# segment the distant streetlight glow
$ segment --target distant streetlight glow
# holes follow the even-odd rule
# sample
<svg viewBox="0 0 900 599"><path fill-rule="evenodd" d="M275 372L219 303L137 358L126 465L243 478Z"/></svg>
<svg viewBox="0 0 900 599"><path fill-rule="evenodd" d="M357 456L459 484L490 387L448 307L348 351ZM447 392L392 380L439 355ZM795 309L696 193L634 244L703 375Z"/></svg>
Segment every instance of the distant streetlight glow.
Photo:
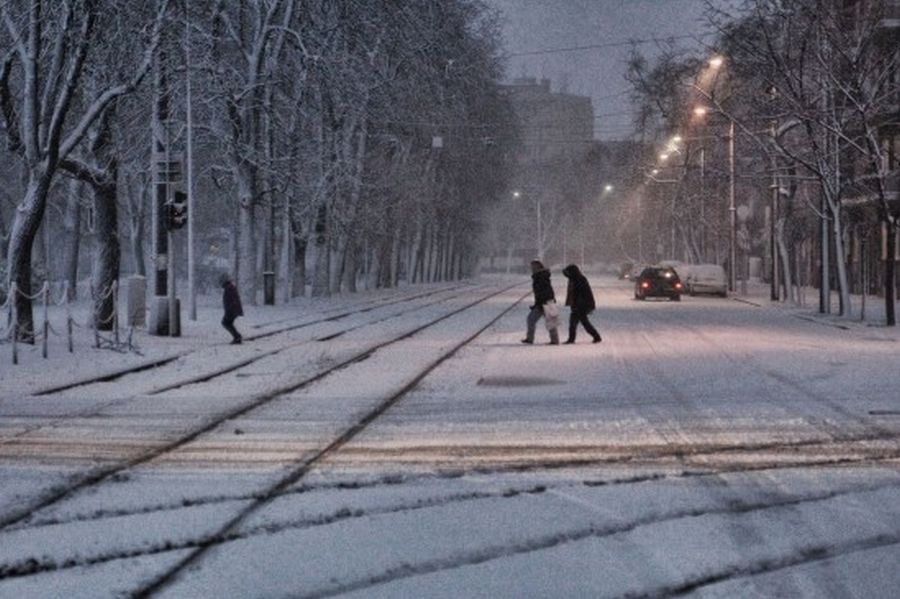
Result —
<svg viewBox="0 0 900 599"><path fill-rule="evenodd" d="M665 161L669 158L669 154L667 153L664 153L660 154L659 158L661 161Z"/></svg>
<svg viewBox="0 0 900 599"><path fill-rule="evenodd" d="M709 66L715 69L720 68L724 63L724 58L721 56L713 56L709 61Z"/></svg>
<svg viewBox="0 0 900 599"><path fill-rule="evenodd" d="M703 106L698 106L694 108L693 112L695 116L701 117L705 116L708 112L707 108Z"/></svg>
<svg viewBox="0 0 900 599"><path fill-rule="evenodd" d="M604 191L606 192L610 192L614 190L614 186L611 184L606 184L604 187Z"/></svg>
<svg viewBox="0 0 900 599"><path fill-rule="evenodd" d="M671 140L673 144L678 144L682 142L684 138L680 135L676 134Z"/></svg>
<svg viewBox="0 0 900 599"><path fill-rule="evenodd" d="M521 197L521 192L517 191L513 191L512 196L517 199Z"/></svg>
<svg viewBox="0 0 900 599"><path fill-rule="evenodd" d="M659 169L653 169L651 172L652 176L653 174L654 176L659 174Z"/></svg>

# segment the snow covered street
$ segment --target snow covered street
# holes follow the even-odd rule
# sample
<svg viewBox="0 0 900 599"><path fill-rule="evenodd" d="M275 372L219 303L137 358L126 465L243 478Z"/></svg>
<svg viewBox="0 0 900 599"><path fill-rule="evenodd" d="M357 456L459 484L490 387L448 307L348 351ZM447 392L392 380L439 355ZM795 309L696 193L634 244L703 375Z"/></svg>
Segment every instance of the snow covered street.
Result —
<svg viewBox="0 0 900 599"><path fill-rule="evenodd" d="M273 332L239 346L187 344L158 366L37 396L32 393L66 385L60 373L43 385L4 385L0 392L0 597L665 597L688 593L704 597L892 597L900 585L900 411L897 331L863 325L839 326L776 306L710 297L684 297L682 302L633 301L630 283L592 275L598 307L591 317L604 339L597 345L581 330L576 345L551 346L540 322L535 346L520 344L531 299L528 277L500 277L389 292L365 299L335 298L326 313L286 315L283 322L255 330ZM558 297L564 297L564 278L554 275ZM67 374L72 383L85 381L83 372Z"/></svg>

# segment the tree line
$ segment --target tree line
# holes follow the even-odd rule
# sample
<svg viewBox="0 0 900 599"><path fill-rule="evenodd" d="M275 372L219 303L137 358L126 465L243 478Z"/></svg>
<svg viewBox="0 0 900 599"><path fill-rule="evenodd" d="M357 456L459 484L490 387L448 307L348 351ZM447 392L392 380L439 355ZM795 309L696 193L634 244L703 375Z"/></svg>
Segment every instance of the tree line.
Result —
<svg viewBox="0 0 900 599"><path fill-rule="evenodd" d="M3 125L5 198L0 198L0 231L6 287L16 284L20 338L34 340L30 294L44 278L66 278L75 293L86 206L91 223L93 289L107 289L125 270L142 275L152 271L150 205L152 196L151 131L155 103L165 97L173 146L182 157L191 136L195 218L201 266L227 263L249 302L257 302L264 272L276 274L282 300L306 293L324 295L358 288L457 278L471 270L481 214L504 187L514 129L509 108L497 85L502 70L496 16L479 0L426 0L410 3L316 0L158 1L108 0L10 0L0 5L0 107ZM94 316L102 322L113 307L99 293ZM56 264L49 260L51 240L59 238L65 259ZM230 253L203 239L221 231L230 243ZM122 265L121 235L129 237L130 264Z"/></svg>
<svg viewBox="0 0 900 599"><path fill-rule="evenodd" d="M898 165L900 145L897 124L900 91L897 8L888 2L816 0L747 0L737 10L710 10L709 21L716 33L704 54L667 49L652 62L635 52L628 70L638 114L637 125L647 142L659 142L643 155L644 171L653 174L643 199L658 206L655 226L672 256L695 261L726 261L729 238L734 233L727 204L728 187L734 179L738 204L747 206L736 226L750 237L742 240L741 261L750 253L766 257L768 277L774 272L781 300L799 301L802 284L818 286L821 312L832 312L830 296L833 288L839 297L838 313L851 316L850 293L878 293L884 297L888 325L895 323ZM659 164L660 146L678 132L685 142L670 149L667 164ZM730 176L728 143L734 143L735 177Z"/></svg>

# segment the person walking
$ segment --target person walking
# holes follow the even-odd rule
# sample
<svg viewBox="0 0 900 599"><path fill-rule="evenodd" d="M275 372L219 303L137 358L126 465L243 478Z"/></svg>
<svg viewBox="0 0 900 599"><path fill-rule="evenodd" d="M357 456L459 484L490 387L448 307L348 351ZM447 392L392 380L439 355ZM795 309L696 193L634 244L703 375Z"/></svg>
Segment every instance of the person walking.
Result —
<svg viewBox="0 0 900 599"><path fill-rule="evenodd" d="M533 260L531 264L532 276L532 285L534 296L534 303L531 307L527 319L527 331L526 336L521 343L532 344L534 341L536 323L544 316L550 337L550 344L559 345L558 328L558 311L555 300L555 295L550 278L550 271L538 260Z"/></svg>
<svg viewBox="0 0 900 599"><path fill-rule="evenodd" d="M575 264L569 264L563 271L563 275L568 279L567 294L565 305L570 306L571 310L569 324L569 332L566 344L575 344L577 327L580 322L584 328L592 337L595 344L603 340L601 336L588 319L588 314L596 308L595 299L588 281Z"/></svg>
<svg viewBox="0 0 900 599"><path fill-rule="evenodd" d="M220 285L223 287L223 300L224 314L221 324L233 337L231 344L242 344L242 336L237 330L234 325L236 318L243 315L243 310L239 294L236 286L228 274L224 273L219 278Z"/></svg>

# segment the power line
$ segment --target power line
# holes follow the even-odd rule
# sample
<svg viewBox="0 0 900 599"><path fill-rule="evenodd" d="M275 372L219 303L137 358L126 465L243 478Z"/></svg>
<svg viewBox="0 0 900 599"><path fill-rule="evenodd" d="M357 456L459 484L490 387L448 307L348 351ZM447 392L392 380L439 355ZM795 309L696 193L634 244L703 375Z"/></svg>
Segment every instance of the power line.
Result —
<svg viewBox="0 0 900 599"><path fill-rule="evenodd" d="M697 40L712 35L710 32L705 34L672 36L665 38L654 37L650 38L634 39L623 41L567 47L508 53L501 56L512 57L529 56L581 51L653 43L665 43L678 40L689 39Z"/></svg>

